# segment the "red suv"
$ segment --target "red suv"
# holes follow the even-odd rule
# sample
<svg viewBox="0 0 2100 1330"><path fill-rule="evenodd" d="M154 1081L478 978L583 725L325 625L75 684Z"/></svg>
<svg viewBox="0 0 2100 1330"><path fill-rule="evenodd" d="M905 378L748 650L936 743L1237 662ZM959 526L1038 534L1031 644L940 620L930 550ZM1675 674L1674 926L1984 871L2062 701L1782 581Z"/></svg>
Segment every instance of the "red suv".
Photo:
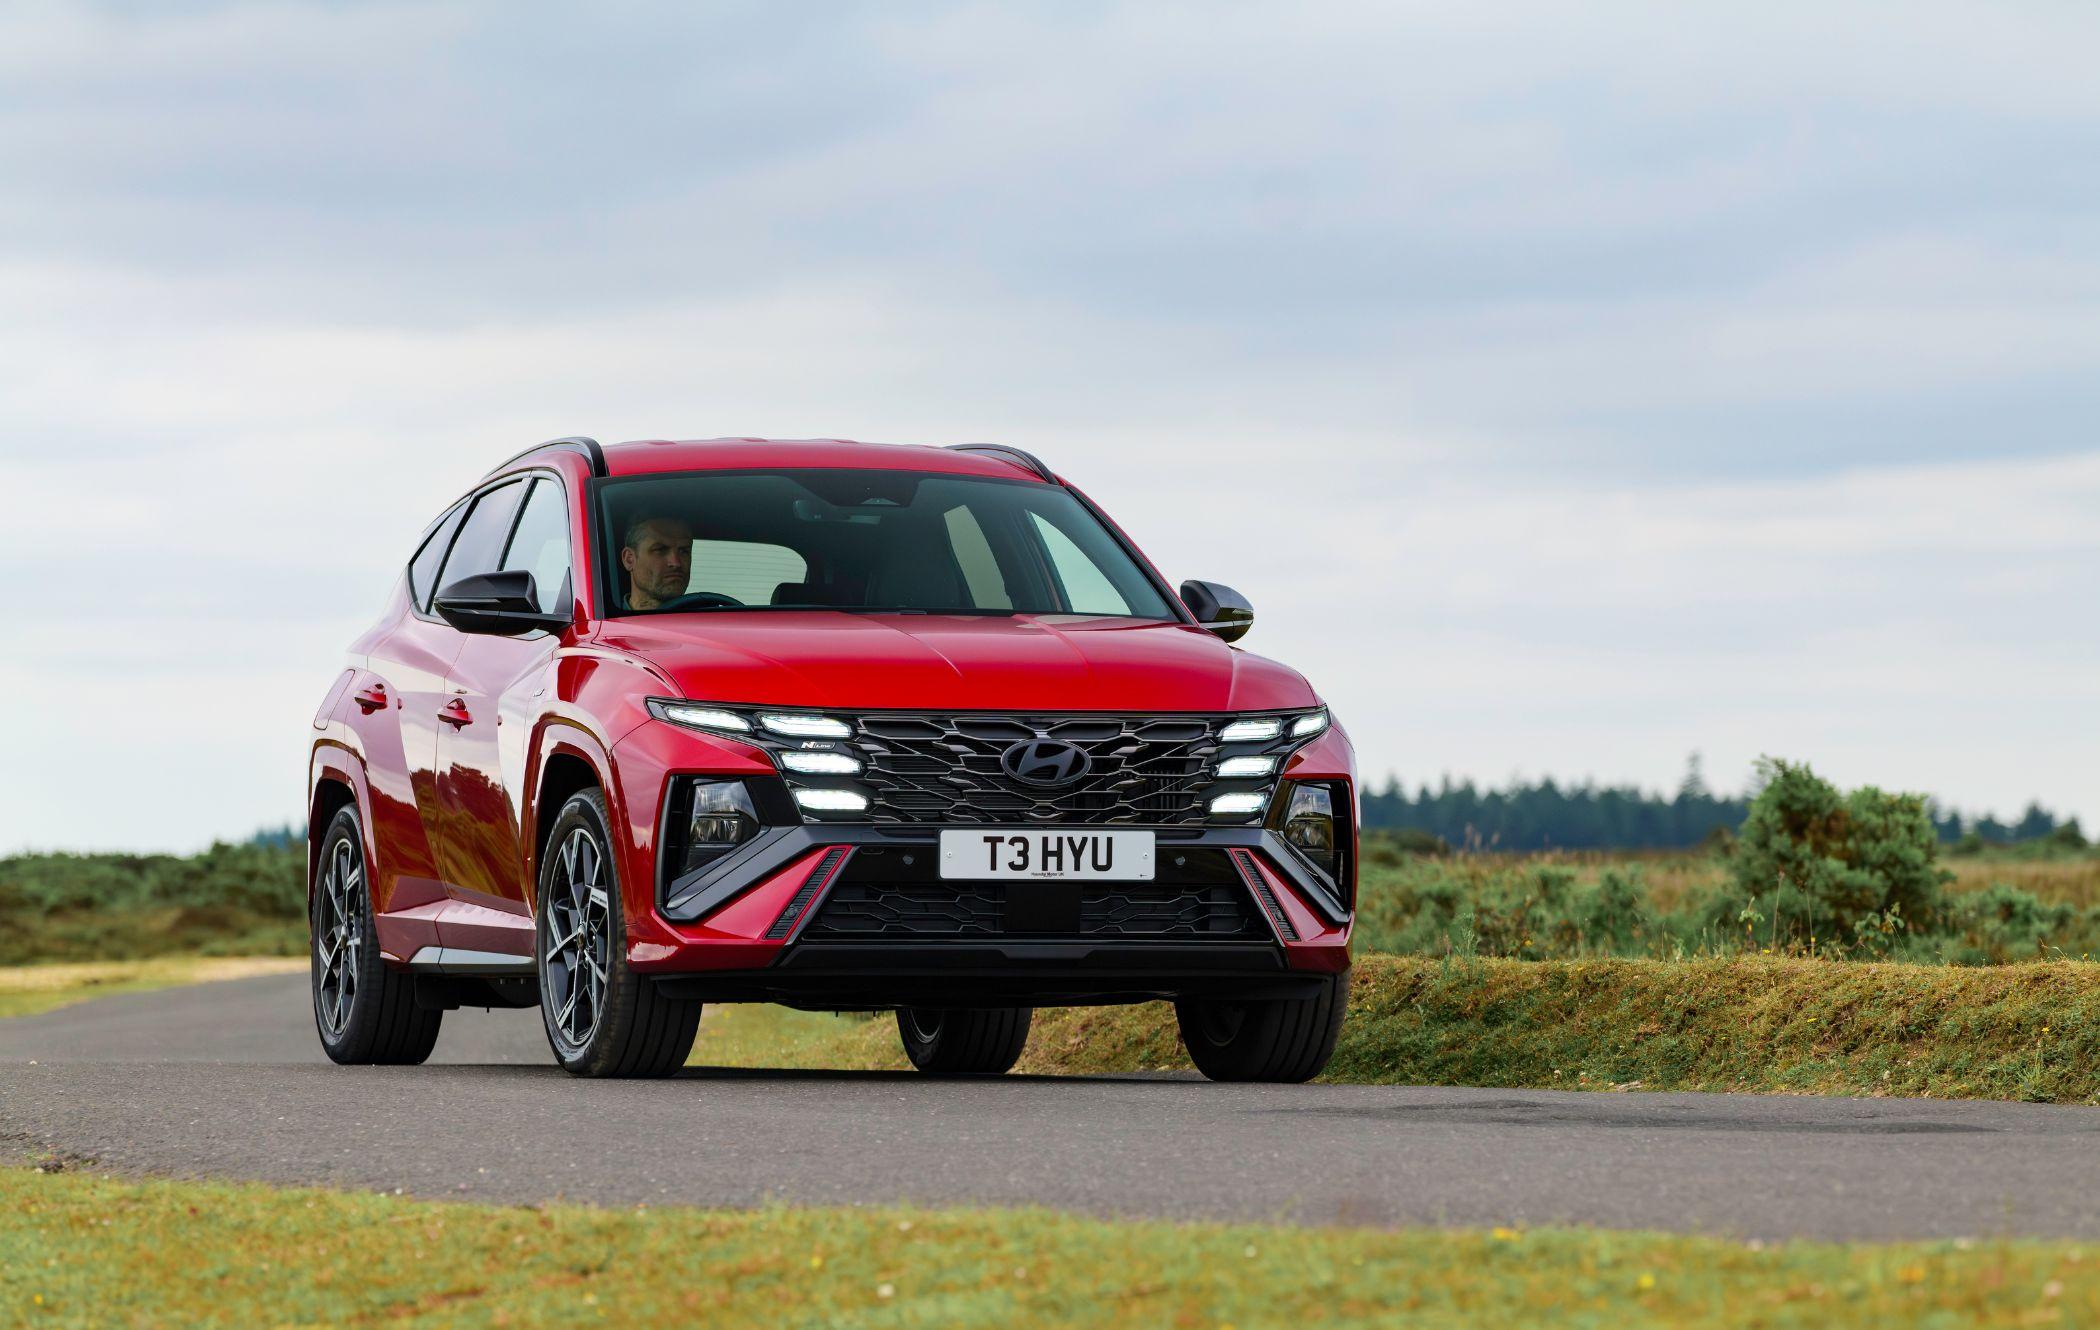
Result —
<svg viewBox="0 0 2100 1330"><path fill-rule="evenodd" d="M766 1001L822 1010L894 1010L909 1059L929 1073L1002 1072L1019 1057L1035 1006L1173 1000L1191 1058L1211 1078L1292 1081L1314 1076L1330 1057L1345 1005L1356 866L1354 755L1338 724L1298 673L1233 647L1253 613L1230 588L1191 580L1174 593L1113 522L1029 453L984 444L945 448L747 439L619 444L565 438L520 453L447 508L420 540L380 622L361 638L315 716L309 780L313 997L321 1042L337 1062L421 1062L452 1007L539 1005L556 1060L577 1075L668 1075L688 1057L704 1002Z"/></svg>

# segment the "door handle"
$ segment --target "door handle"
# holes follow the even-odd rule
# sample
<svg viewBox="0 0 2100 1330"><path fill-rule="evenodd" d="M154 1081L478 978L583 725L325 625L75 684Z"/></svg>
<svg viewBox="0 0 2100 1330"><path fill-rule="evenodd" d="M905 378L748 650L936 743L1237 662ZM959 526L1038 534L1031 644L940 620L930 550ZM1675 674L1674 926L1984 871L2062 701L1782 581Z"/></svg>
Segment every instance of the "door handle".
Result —
<svg viewBox="0 0 2100 1330"><path fill-rule="evenodd" d="M353 700L360 709L368 715L389 705L389 697L383 684L374 684L356 693Z"/></svg>
<svg viewBox="0 0 2100 1330"><path fill-rule="evenodd" d="M437 714L439 719L456 727L462 727L473 722L472 718L463 699L455 697Z"/></svg>

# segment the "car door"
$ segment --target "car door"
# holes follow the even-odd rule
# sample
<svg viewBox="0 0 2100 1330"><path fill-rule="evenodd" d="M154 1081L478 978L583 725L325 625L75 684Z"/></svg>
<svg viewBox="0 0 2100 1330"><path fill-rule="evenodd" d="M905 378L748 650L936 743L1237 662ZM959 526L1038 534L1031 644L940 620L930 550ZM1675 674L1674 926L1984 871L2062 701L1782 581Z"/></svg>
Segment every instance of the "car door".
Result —
<svg viewBox="0 0 2100 1330"><path fill-rule="evenodd" d="M436 945L434 922L425 916L447 897L434 847L439 815L436 774L438 709L442 704L446 677L464 636L427 614L430 594L467 506L463 500L435 522L409 563L403 592L392 618L360 645L365 668L354 676L343 716L359 736L370 799L371 837L381 849L372 889L384 949L405 959L421 946Z"/></svg>
<svg viewBox="0 0 2100 1330"><path fill-rule="evenodd" d="M447 677L447 700L439 712L440 858L458 908L449 911L441 928L448 947L523 955L532 954L524 813L530 807L523 788L533 721L549 690L560 634L541 631L518 637L468 634ZM541 609L557 613L570 595L569 510L564 488L553 476L532 477L502 546L476 572L521 568L533 573Z"/></svg>

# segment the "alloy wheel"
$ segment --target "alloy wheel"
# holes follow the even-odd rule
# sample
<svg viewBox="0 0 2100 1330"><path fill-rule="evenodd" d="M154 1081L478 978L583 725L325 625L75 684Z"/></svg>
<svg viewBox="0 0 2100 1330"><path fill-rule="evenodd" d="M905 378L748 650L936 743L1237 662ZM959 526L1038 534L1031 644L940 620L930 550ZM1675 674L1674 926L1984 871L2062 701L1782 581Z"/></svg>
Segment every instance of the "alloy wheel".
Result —
<svg viewBox="0 0 2100 1330"><path fill-rule="evenodd" d="M360 855L349 837L339 837L333 844L317 898L314 930L320 973L315 1006L324 1032L331 1040L341 1038L349 1021L356 997L364 942L363 869Z"/></svg>
<svg viewBox="0 0 2100 1330"><path fill-rule="evenodd" d="M602 1015L610 965L610 902L604 879L605 868L602 850L590 831L578 827L567 836L559 852L557 874L547 901L548 923L542 961L553 1023L564 1041L575 1048L588 1043Z"/></svg>

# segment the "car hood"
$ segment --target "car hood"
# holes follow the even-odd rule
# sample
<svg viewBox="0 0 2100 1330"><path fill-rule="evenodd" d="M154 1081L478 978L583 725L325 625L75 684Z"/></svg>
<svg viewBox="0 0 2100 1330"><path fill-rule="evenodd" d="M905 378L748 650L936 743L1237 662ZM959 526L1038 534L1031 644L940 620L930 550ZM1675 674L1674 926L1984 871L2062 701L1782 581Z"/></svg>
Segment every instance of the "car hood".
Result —
<svg viewBox="0 0 2100 1330"><path fill-rule="evenodd" d="M678 614L613 620L598 635L601 645L644 658L668 676L687 697L699 700L845 710L1176 711L1210 712L1314 706L1317 699L1302 677L1287 667L1230 647L1205 630L1188 624L1074 615L963 616L858 614L813 610Z"/></svg>

